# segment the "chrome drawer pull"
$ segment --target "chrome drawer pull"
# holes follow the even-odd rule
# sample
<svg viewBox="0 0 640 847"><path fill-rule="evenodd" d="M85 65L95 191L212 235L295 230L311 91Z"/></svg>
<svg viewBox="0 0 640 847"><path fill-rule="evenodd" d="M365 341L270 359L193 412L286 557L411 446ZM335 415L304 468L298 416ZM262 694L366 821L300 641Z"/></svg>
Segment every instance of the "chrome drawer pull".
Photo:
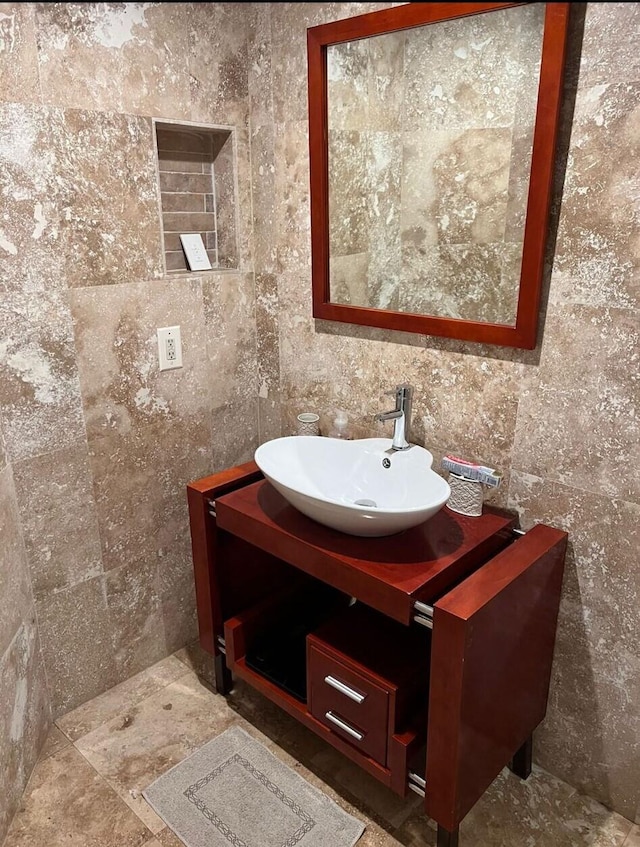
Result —
<svg viewBox="0 0 640 847"><path fill-rule="evenodd" d="M359 732L341 719L336 716L332 711L328 711L325 715L326 718L358 741L362 741L364 737L363 733Z"/></svg>
<svg viewBox="0 0 640 847"><path fill-rule="evenodd" d="M408 788L423 797L426 797L426 780L418 774L410 771L408 774Z"/></svg>
<svg viewBox="0 0 640 847"><path fill-rule="evenodd" d="M324 682L359 704L360 704L366 699L366 695L364 695L351 688L333 676L329 675L324 678Z"/></svg>
<svg viewBox="0 0 640 847"><path fill-rule="evenodd" d="M409 772L408 779L412 782L416 783L420 788L426 788L426 780L418 774L414 772Z"/></svg>
<svg viewBox="0 0 640 847"><path fill-rule="evenodd" d="M414 601L414 608L417 613L412 619L421 625L433 630L433 625L434 607L420 601Z"/></svg>

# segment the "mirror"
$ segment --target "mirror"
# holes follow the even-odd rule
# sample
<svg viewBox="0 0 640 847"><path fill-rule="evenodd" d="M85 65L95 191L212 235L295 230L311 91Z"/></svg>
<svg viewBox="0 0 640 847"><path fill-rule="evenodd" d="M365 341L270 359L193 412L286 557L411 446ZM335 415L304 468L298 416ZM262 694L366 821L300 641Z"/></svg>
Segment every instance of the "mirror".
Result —
<svg viewBox="0 0 640 847"><path fill-rule="evenodd" d="M313 305L314 317L516 347L533 348L535 344L569 3L443 3L408 4L308 29Z"/></svg>

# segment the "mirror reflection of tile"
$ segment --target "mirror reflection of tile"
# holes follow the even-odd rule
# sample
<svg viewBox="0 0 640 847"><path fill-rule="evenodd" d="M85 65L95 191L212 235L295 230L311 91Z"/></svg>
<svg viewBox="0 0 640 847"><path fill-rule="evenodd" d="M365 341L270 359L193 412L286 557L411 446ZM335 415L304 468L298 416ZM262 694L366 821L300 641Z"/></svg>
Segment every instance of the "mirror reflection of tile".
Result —
<svg viewBox="0 0 640 847"><path fill-rule="evenodd" d="M483 15L475 15L329 46L327 50L328 79L331 300L338 303L509 324L515 323L544 22L544 4L532 4Z"/></svg>

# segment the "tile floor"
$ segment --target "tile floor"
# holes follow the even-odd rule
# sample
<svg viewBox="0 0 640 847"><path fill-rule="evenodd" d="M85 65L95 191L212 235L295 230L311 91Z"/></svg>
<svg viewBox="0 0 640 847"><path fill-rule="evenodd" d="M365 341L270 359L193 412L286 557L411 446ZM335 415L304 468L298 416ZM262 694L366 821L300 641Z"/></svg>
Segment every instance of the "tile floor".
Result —
<svg viewBox="0 0 640 847"><path fill-rule="evenodd" d="M196 645L182 650L59 719L51 733L3 847L181 847L181 843L142 798L140 792L158 776L234 723L262 741L272 752L367 825L357 847L425 847L435 844L435 825L420 812L420 797L398 798L241 681L227 700L211 691L207 658ZM640 847L640 827L608 809L537 767L525 783L505 770L461 824L461 847Z"/></svg>

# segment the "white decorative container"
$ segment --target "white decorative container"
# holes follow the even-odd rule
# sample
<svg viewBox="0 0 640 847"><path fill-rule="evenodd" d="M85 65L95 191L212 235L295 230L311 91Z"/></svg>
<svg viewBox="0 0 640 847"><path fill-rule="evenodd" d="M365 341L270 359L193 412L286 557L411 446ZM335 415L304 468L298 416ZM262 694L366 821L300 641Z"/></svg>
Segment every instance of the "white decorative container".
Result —
<svg viewBox="0 0 640 847"><path fill-rule="evenodd" d="M319 415L312 413L302 413L297 416L297 435L302 436L315 436L319 435Z"/></svg>
<svg viewBox="0 0 640 847"><path fill-rule="evenodd" d="M466 516L480 516L482 513L484 494L484 487L482 483L470 480L450 472L448 480L451 492L450 496L447 502L447 507L453 511Z"/></svg>

